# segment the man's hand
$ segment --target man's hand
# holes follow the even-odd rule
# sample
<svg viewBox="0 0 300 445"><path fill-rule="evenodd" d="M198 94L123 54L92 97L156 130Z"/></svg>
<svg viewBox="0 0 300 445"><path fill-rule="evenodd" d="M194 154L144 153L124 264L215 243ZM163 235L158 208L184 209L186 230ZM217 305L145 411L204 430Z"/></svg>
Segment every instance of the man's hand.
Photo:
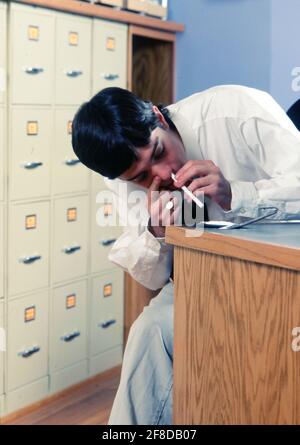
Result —
<svg viewBox="0 0 300 445"><path fill-rule="evenodd" d="M159 192L160 188L161 178L159 177L155 177L148 191L147 198L147 204L148 210L150 214L150 219L148 227L149 231L156 237L165 237L165 225L174 225L174 222L178 216L181 207L177 205L178 203L176 199L171 192L165 191ZM173 202L174 206L171 211L166 209L166 205L170 200Z"/></svg>
<svg viewBox="0 0 300 445"><path fill-rule="evenodd" d="M230 183L226 180L221 171L212 161L208 160L203 161L193 160L189 160L176 174L177 182L174 182L174 185L179 188L188 183L188 189L197 196L197 193L203 192L207 196L213 200L225 210L230 210L231 206L232 196ZM190 198L188 198L189 202Z"/></svg>

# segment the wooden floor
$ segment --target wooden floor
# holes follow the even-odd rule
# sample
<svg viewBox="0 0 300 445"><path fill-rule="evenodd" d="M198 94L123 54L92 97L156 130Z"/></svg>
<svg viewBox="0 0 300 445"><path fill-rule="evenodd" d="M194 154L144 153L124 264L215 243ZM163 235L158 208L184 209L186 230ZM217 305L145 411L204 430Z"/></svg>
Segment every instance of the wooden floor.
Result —
<svg viewBox="0 0 300 445"><path fill-rule="evenodd" d="M70 391L66 391L48 401L30 412L27 410L20 415L11 415L1 423L11 425L106 425L108 420L113 401L119 384L121 368L114 368L114 369L86 383L79 385Z"/></svg>

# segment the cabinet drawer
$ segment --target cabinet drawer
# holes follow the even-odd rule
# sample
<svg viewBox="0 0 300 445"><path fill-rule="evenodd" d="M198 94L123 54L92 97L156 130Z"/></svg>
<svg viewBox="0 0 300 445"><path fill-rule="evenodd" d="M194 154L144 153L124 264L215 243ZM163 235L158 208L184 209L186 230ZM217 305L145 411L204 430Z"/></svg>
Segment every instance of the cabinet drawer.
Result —
<svg viewBox="0 0 300 445"><path fill-rule="evenodd" d="M90 249L91 257L91 273L102 272L113 267L113 263L108 260L108 255L114 243L123 231L123 227L120 226L118 214L117 210L118 202L116 195L110 190L106 186L101 176L94 174L92 182L92 193L91 216L91 245Z"/></svg>
<svg viewBox="0 0 300 445"><path fill-rule="evenodd" d="M64 14L57 15L56 42L56 89L55 96L57 104L80 104L84 101L89 99L91 91L91 84L90 80L91 68L91 28L92 20L87 18L82 18L71 16Z"/></svg>
<svg viewBox="0 0 300 445"><path fill-rule="evenodd" d="M87 359L83 361L76 364L53 373L51 373L50 380L50 394L56 393L87 379L88 377L88 364Z"/></svg>
<svg viewBox="0 0 300 445"><path fill-rule="evenodd" d="M108 258L108 255L111 249L115 242L121 234L121 229L117 228L111 228L107 229L97 226L96 222L94 222L92 227L91 248L91 273L102 272L115 266Z"/></svg>
<svg viewBox="0 0 300 445"><path fill-rule="evenodd" d="M5 93L6 89L6 34L7 30L6 25L6 5L0 3L0 104L4 102Z"/></svg>
<svg viewBox="0 0 300 445"><path fill-rule="evenodd" d="M3 107L2 109L0 104L0 200L1 202L4 198L4 160L5 140L5 111Z"/></svg>
<svg viewBox="0 0 300 445"><path fill-rule="evenodd" d="M53 293L52 306L51 335L51 369L55 371L66 367L72 365L85 359L87 355L86 321L87 313L87 283L84 281L54 289Z"/></svg>
<svg viewBox="0 0 300 445"><path fill-rule="evenodd" d="M35 403L46 398L49 394L49 377L45 375L45 377L21 387L13 391L8 392L5 396L5 403L6 409L5 414L9 414Z"/></svg>
<svg viewBox="0 0 300 445"><path fill-rule="evenodd" d="M13 295L48 286L49 280L49 275L48 271L49 265L49 202L36 202L38 203L15 204L10 206L9 217L9 275L8 280L9 294Z"/></svg>
<svg viewBox="0 0 300 445"><path fill-rule="evenodd" d="M87 196L57 199L55 202L54 219L54 243L53 266L53 277L55 282L71 279L87 274L87 222L89 218L88 208L89 209Z"/></svg>
<svg viewBox="0 0 300 445"><path fill-rule="evenodd" d="M4 208L2 204L0 202L0 299L4 297Z"/></svg>
<svg viewBox="0 0 300 445"><path fill-rule="evenodd" d="M107 190L107 187L104 181L104 177L101 175L93 171L92 170L91 175L92 191L95 196L98 192L103 190Z"/></svg>
<svg viewBox="0 0 300 445"><path fill-rule="evenodd" d="M7 353L8 367L7 382L9 391L24 385L47 375L48 371L48 292L46 291L34 295L23 298L13 300L8 303L8 348Z"/></svg>
<svg viewBox="0 0 300 445"><path fill-rule="evenodd" d="M53 179L52 177L53 190L55 194L59 194L71 192L88 191L89 170L83 165L82 165L74 153L71 142L71 130L72 122L76 109L68 110L56 110L55 115L55 142L53 152Z"/></svg>
<svg viewBox="0 0 300 445"><path fill-rule="evenodd" d="M4 390L4 351L6 347L6 336L4 326L4 305L3 301L0 301L0 395L3 394Z"/></svg>
<svg viewBox="0 0 300 445"><path fill-rule="evenodd" d="M110 86L127 87L127 39L128 27L124 24L118 24L102 20L95 19L93 26L93 95L102 89Z"/></svg>
<svg viewBox="0 0 300 445"><path fill-rule="evenodd" d="M50 12L41 9L17 5L12 3L11 10L11 67L12 103L23 104L51 104L53 95L54 57L54 41L53 37L55 33L54 24L54 14Z"/></svg>
<svg viewBox="0 0 300 445"><path fill-rule="evenodd" d="M53 145L52 141L53 137L52 112L48 110L24 109L12 109L12 126L11 131L12 149L10 165L11 175L11 187L10 191L11 199L19 199L32 198L49 195L50 193L50 151Z"/></svg>
<svg viewBox="0 0 300 445"><path fill-rule="evenodd" d="M92 284L92 291L91 324L91 333L90 337L91 341L91 354L95 355L119 345L123 343L123 311L124 289L123 281L124 275L121 270L117 269L93 279Z"/></svg>
<svg viewBox="0 0 300 445"><path fill-rule="evenodd" d="M91 220L91 245L90 249L91 255L91 272L94 273L104 271L114 266L108 259L108 255L114 243L122 233L123 229L118 224L118 217L114 218L114 214L117 214L116 203L114 199L109 199L109 196L112 196L110 191L107 190L108 196L106 203L96 203L97 197L93 194L94 198L92 203Z"/></svg>
<svg viewBox="0 0 300 445"><path fill-rule="evenodd" d="M90 358L89 363L89 376L93 376L104 372L117 366L121 365L122 361L123 353L123 347L124 346L120 345L116 347L94 356Z"/></svg>

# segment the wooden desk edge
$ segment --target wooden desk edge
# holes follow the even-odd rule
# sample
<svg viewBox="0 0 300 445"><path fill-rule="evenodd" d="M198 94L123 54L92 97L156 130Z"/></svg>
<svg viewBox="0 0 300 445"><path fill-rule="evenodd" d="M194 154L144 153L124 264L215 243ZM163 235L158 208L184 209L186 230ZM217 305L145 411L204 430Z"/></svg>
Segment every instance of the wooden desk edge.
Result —
<svg viewBox="0 0 300 445"><path fill-rule="evenodd" d="M300 271L300 249L293 248L267 243L242 239L220 234L204 232L200 237L192 237L186 236L186 229L181 227L170 226L166 228L166 243L173 245L177 247L193 249L214 254L245 260L292 270Z"/></svg>

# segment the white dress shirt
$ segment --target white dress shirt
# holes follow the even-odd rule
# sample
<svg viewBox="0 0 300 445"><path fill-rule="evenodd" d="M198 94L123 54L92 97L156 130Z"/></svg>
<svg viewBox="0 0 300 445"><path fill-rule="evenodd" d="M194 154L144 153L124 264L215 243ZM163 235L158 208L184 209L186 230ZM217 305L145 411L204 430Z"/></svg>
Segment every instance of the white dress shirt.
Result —
<svg viewBox="0 0 300 445"><path fill-rule="evenodd" d="M290 219L300 215L300 133L283 110L268 93L251 88L233 85L214 87L186 98L168 107L173 121L181 137L189 160L212 160L221 170L224 176L231 183L232 195L231 211L225 212L213 200L207 200L209 220L225 220L234 216L245 216L254 217L260 214L260 208L266 206L276 206L280 211L272 218L281 219ZM133 278L148 288L156 290L161 288L167 283L171 273L173 258L173 247L165 243L163 238L157 239L147 229L149 214L146 210L138 226L128 226L117 240L110 252L108 259L130 273ZM106 185L115 192L122 181L105 179ZM132 183L127 183L129 193L134 190L143 189Z"/></svg>

